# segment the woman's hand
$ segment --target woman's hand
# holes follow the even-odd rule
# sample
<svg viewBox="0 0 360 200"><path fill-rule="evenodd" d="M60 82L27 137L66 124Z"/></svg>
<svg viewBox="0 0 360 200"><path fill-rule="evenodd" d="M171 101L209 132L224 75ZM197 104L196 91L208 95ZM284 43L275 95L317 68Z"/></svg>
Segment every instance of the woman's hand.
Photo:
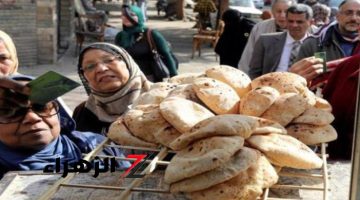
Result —
<svg viewBox="0 0 360 200"><path fill-rule="evenodd" d="M323 72L323 60L320 58L311 57L307 57L295 63L289 68L289 72L295 73L303 77L309 82Z"/></svg>
<svg viewBox="0 0 360 200"><path fill-rule="evenodd" d="M5 100L11 101L20 105L26 106L28 103L28 98L30 94L31 89L23 83L13 80L8 77L4 76L0 76L0 99Z"/></svg>

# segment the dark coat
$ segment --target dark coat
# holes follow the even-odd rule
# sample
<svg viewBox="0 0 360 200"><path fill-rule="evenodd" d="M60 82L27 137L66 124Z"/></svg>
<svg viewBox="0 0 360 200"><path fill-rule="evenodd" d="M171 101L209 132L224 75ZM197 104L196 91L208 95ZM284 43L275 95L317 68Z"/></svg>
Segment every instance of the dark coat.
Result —
<svg viewBox="0 0 360 200"><path fill-rule="evenodd" d="M247 42L249 36L252 29L255 24L256 23L244 17L242 17L240 12L232 9L226 11L223 15L223 20L225 24L224 31L220 37L216 46L215 51L220 57L220 64L224 65L228 65L237 68L240 58Z"/></svg>
<svg viewBox="0 0 360 200"><path fill-rule="evenodd" d="M106 134L111 123L100 121L97 116L88 109L85 106L85 102L82 103L76 107L73 113L73 119L75 120L76 124L76 130L81 131L87 131L96 133L100 133L104 135ZM83 116L87 116L84 119Z"/></svg>

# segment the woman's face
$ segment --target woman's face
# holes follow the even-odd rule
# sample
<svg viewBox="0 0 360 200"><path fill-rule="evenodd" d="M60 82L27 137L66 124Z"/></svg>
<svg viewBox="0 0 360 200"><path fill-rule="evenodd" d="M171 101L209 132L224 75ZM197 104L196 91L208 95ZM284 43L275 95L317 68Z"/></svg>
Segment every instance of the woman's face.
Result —
<svg viewBox="0 0 360 200"><path fill-rule="evenodd" d="M49 107L51 112L56 114L48 117L42 117L31 109L18 120L14 122L6 123L0 123L0 131L1 129L0 137L0 141L8 146L8 147L16 149L25 149L40 150L42 149L53 141L59 136L60 132L60 123L54 107Z"/></svg>
<svg viewBox="0 0 360 200"><path fill-rule="evenodd" d="M126 84L129 79L130 74L128 69L126 63L118 57L102 50L96 49L89 49L84 55L82 63L82 67L84 75L90 86L94 90L103 93L109 93L114 92L121 88L122 86Z"/></svg>
<svg viewBox="0 0 360 200"><path fill-rule="evenodd" d="M126 16L124 13L124 11L121 17L122 21L122 22L124 26L129 27L134 26L131 22ZM138 22L138 17L135 13L131 12L129 12L129 14L134 20L134 21Z"/></svg>
<svg viewBox="0 0 360 200"><path fill-rule="evenodd" d="M0 75L6 75L6 76L10 75L10 73L15 66L14 66L15 64L13 60L11 58L10 52L9 52L4 43L5 42L0 41Z"/></svg>

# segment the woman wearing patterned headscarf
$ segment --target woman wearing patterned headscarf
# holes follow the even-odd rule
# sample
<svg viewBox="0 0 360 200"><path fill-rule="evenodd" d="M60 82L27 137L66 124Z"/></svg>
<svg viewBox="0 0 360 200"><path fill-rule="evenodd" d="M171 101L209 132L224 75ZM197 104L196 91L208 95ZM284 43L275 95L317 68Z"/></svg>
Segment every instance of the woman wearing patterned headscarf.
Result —
<svg viewBox="0 0 360 200"><path fill-rule="evenodd" d="M143 72L149 80L154 81L162 81L160 80L155 80L153 74L151 65L152 66L156 65L153 56L147 37L147 33L150 29L145 26L144 21L143 15L140 8L133 6L124 6L122 10L122 15L123 31L117 34L115 40L115 44L119 46L124 48L133 58ZM177 62L173 56L170 48L167 42L161 33L156 30L151 30L151 35L158 51L161 56L162 56L165 63L169 70L171 76L177 75L177 70L176 68Z"/></svg>
<svg viewBox="0 0 360 200"><path fill-rule="evenodd" d="M105 134L111 123L128 110L128 106L132 104L140 95L143 92L148 90L151 83L146 78L132 58L124 49L108 43L94 43L83 49L79 57L78 64L78 73L85 87L88 88L89 98L84 102L77 106L74 112L73 117L77 125L76 129L80 131L90 131Z"/></svg>
<svg viewBox="0 0 360 200"><path fill-rule="evenodd" d="M0 75L5 75L7 76L16 73L18 69L18 59L16 49L13 41L9 35L4 32L0 30Z"/></svg>

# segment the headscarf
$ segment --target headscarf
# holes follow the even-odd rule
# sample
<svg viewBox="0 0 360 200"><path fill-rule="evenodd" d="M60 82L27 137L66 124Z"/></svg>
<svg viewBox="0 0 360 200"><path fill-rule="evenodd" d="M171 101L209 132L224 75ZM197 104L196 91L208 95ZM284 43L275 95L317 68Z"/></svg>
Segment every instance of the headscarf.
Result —
<svg viewBox="0 0 360 200"><path fill-rule="evenodd" d="M140 8L136 6L132 6L124 5L122 9L122 14L133 24L130 27L123 25L123 30L121 33L121 38L122 38L119 45L122 47L127 48L133 45L135 42L136 37L137 33L141 33L145 31L144 17L142 12ZM130 13L134 13L137 17L138 18L138 22L136 22L134 18L130 15Z"/></svg>
<svg viewBox="0 0 360 200"><path fill-rule="evenodd" d="M14 43L10 36L6 33L0 30L0 42L3 42L5 45L10 54L10 59L14 62L13 67L10 71L10 74L13 74L17 72L18 68L18 60L16 48Z"/></svg>
<svg viewBox="0 0 360 200"><path fill-rule="evenodd" d="M87 108L97 116L100 121L107 122L113 122L121 115L128 110L128 106L132 104L140 95L143 92L149 90L150 86L150 82L146 78L130 55L122 48L112 44L106 43L93 43L85 48L81 53L79 57L78 70L79 75L85 87L86 88L90 88L90 92L89 97L85 104L86 109ZM103 93L100 91L94 91L90 86L85 78L82 69L82 63L85 53L91 49L98 49L120 57L125 63L129 71L129 79L126 84L122 86L119 90L114 92L111 94L107 93Z"/></svg>

